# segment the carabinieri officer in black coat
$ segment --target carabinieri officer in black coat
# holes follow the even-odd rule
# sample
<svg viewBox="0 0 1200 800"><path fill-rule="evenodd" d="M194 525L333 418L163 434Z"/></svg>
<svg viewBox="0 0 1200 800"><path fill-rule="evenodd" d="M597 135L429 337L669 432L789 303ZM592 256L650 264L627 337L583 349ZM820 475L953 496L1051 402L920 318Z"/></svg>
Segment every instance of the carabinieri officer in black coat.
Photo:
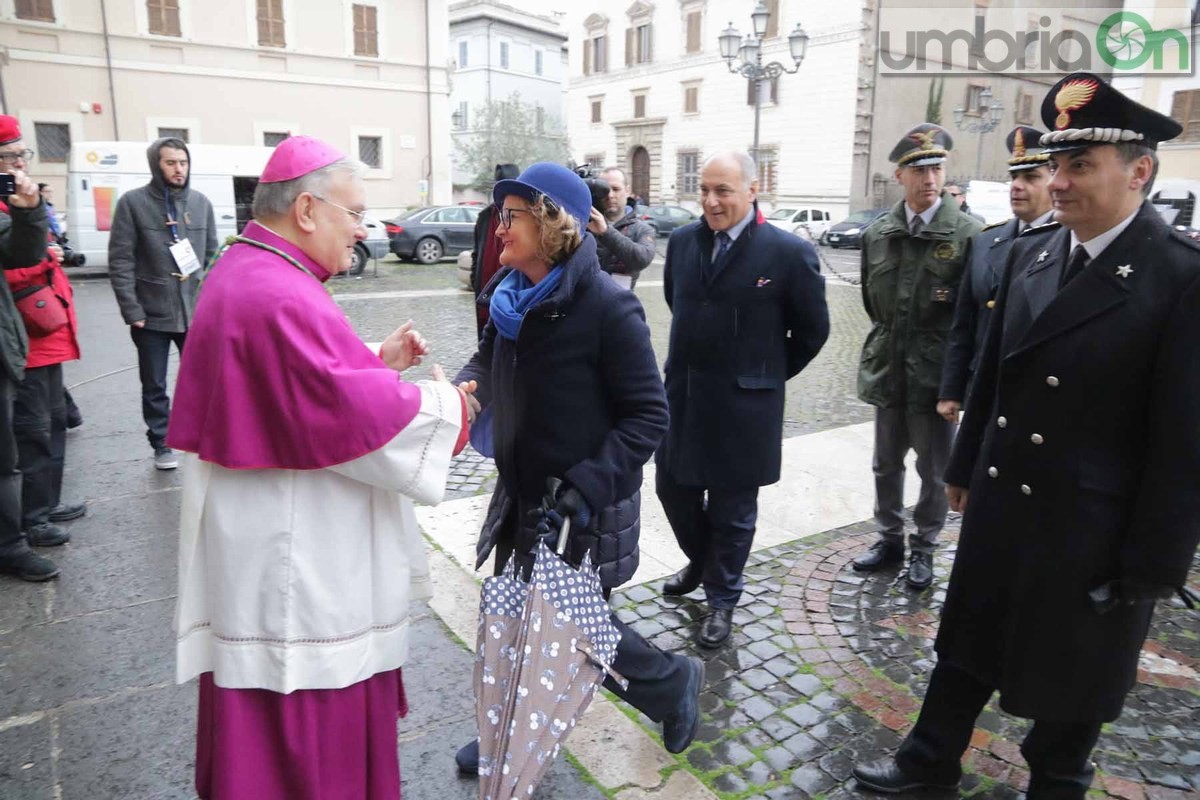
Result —
<svg viewBox="0 0 1200 800"><path fill-rule="evenodd" d="M946 478L950 505L965 516L936 644L938 659L918 721L894 758L858 766L853 773L862 785L884 791L957 783L976 716L996 690L1002 709L1035 722L1021 749L1030 769L1029 799L1084 797L1095 773L1089 757L1104 722L1116 719L1136 678L1138 658L1156 602L1183 586L1200 536L1200 422L1200 246L1167 226L1146 198L1157 168L1156 145L1180 134L1180 124L1125 97L1095 75L1075 72L1052 87L1041 108L1049 132L1040 141L1051 157L1053 207L1060 228L1020 237L1012 252Z"/></svg>
<svg viewBox="0 0 1200 800"><path fill-rule="evenodd" d="M698 633L699 644L714 648L729 636L732 614L743 588L743 571L755 533L758 488L779 481L786 381L800 372L820 350L829 334L829 318L818 258L812 246L791 234L757 222L755 164L744 152L712 155L700 170L703 219L677 230L669 240L664 273L665 298L673 313L665 378L670 417L669 430L657 454L657 492L688 565L665 583L664 594L681 596L703 585L711 612Z"/></svg>
<svg viewBox="0 0 1200 800"><path fill-rule="evenodd" d="M947 343L937 410L943 418L956 423L981 355L986 331L1010 250L1018 235L1031 228L1050 222L1053 213L1048 186L1050 179L1049 156L1038 147L1042 132L1029 126L1017 126L1007 135L1006 144L1011 156L1008 162L1011 179L1009 194L1013 218L984 228L972 241L970 260L961 281L952 325Z"/></svg>

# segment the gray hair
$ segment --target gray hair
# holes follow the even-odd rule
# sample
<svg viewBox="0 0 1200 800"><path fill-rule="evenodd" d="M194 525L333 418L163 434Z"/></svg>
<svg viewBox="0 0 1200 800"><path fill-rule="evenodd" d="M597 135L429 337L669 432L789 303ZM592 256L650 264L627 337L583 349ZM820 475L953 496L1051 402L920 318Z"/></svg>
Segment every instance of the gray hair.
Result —
<svg viewBox="0 0 1200 800"><path fill-rule="evenodd" d="M255 219L272 219L286 214L299 195L306 192L318 196L325 196L335 175L346 174L360 178L365 168L360 162L347 158L343 158L317 170L288 181L269 183L259 183L255 190L252 208L252 214Z"/></svg>
<svg viewBox="0 0 1200 800"><path fill-rule="evenodd" d="M1143 197L1149 197L1159 169L1159 160L1156 150L1137 142L1120 142L1113 145L1117 151L1118 155L1124 164L1130 165L1143 156L1150 157L1152 164L1152 169L1150 178L1142 188Z"/></svg>
<svg viewBox="0 0 1200 800"><path fill-rule="evenodd" d="M702 166L702 170L714 162L719 160L730 159L734 160L740 168L747 190L757 180L758 170L755 161L745 151L735 151L731 150L716 153L708 157Z"/></svg>

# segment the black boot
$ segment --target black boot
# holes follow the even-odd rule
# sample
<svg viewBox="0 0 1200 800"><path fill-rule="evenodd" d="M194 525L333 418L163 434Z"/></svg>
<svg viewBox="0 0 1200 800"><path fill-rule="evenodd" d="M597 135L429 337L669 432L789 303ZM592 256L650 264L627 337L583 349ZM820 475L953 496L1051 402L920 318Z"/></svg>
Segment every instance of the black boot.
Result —
<svg viewBox="0 0 1200 800"><path fill-rule="evenodd" d="M471 775L477 775L479 766L479 739L474 739L462 747L456 752L455 759L459 773Z"/></svg>
<svg viewBox="0 0 1200 800"><path fill-rule="evenodd" d="M668 596L682 596L694 591L701 583L703 570L701 566L689 561L689 564L669 578L664 582L662 593Z"/></svg>
<svg viewBox="0 0 1200 800"><path fill-rule="evenodd" d="M906 579L909 586L914 589L921 590L926 588L931 584L933 576L932 567L932 554L928 552L914 551L911 554Z"/></svg>
<svg viewBox="0 0 1200 800"><path fill-rule="evenodd" d="M711 614L705 619L697 636L698 643L704 647L715 648L725 641L730 636L733 609L712 609Z"/></svg>

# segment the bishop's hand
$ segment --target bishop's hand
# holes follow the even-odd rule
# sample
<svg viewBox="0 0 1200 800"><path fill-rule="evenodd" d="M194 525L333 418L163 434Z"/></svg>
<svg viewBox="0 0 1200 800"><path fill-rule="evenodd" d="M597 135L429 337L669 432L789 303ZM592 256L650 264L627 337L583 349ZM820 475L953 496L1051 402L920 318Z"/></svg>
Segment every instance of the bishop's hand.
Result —
<svg viewBox="0 0 1200 800"><path fill-rule="evenodd" d="M423 356L427 355L429 351L425 340L413 327L413 322L408 320L385 339L380 347L379 356L387 366L399 372L420 364Z"/></svg>

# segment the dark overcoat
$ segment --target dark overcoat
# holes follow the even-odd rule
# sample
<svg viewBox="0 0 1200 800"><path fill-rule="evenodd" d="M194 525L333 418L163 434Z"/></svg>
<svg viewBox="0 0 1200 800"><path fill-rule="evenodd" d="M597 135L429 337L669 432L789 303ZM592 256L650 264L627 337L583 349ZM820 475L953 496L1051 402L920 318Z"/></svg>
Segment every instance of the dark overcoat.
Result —
<svg viewBox="0 0 1200 800"><path fill-rule="evenodd" d="M1014 218L1004 223L986 228L973 239L970 251L970 259L963 273L947 345L938 399L965 401L972 376L977 370L986 332L1010 250L1019 230L1020 219Z"/></svg>
<svg viewBox="0 0 1200 800"><path fill-rule="evenodd" d="M829 335L829 318L818 258L811 245L791 234L752 220L731 246L721 268L709 282L702 277L710 268L715 234L702 219L676 230L669 240L664 271L664 295L673 315L664 376L672 425L655 459L659 469L665 469L679 485L742 490L779 481L786 381L800 372L820 350Z"/></svg>
<svg viewBox="0 0 1200 800"><path fill-rule="evenodd" d="M1062 228L1019 238L1012 253L969 402L945 478L948 484L971 488L936 645L939 656L999 688L1002 708L1018 716L1050 720L1113 720L1120 712L1124 697L1135 682L1139 653L1153 610L1152 600L1098 614L1087 592L1116 579L1132 579L1161 586L1183 586L1200 534L1200 416L1200 246L1169 229L1147 202L1126 230L1059 292L1059 279L1068 256L1069 232Z"/></svg>
<svg viewBox="0 0 1200 800"><path fill-rule="evenodd" d="M525 513L541 504L548 477L559 477L580 490L594 513L585 530L573 530L567 559L577 564L588 552L606 588L619 585L634 575L639 559L640 490L644 468L667 428L667 405L643 309L635 294L619 287L600 270L594 238L588 233L579 249L563 264L563 279L551 295L526 313L515 342L499 336L493 321L487 323L475 354L454 381L477 380L477 399L492 410L495 455L500 480L476 551L480 565L499 539L508 538L522 562L536 543L534 528L525 524ZM483 294L490 296L508 269L498 273Z"/></svg>

